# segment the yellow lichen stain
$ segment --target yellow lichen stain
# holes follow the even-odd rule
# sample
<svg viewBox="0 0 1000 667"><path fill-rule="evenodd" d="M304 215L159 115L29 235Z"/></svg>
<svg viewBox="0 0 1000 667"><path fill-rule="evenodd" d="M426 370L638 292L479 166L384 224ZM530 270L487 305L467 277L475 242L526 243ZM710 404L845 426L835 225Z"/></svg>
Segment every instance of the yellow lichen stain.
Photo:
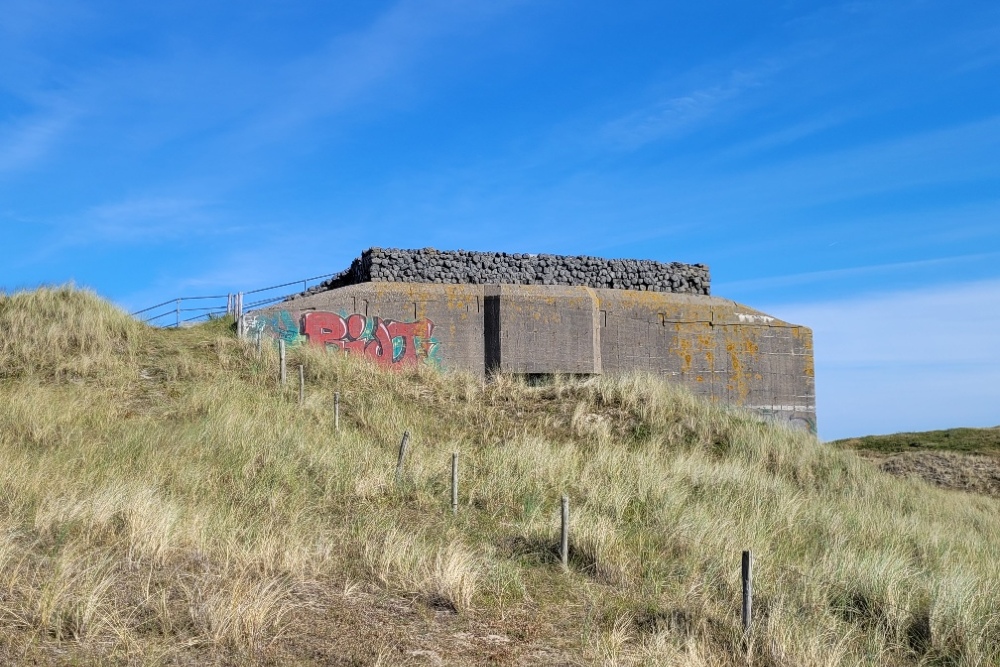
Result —
<svg viewBox="0 0 1000 667"><path fill-rule="evenodd" d="M704 380L702 376L700 375L698 376L696 376L696 382L702 383Z"/></svg>
<svg viewBox="0 0 1000 667"><path fill-rule="evenodd" d="M792 330L793 336L797 338L802 338L804 351L803 371L803 375L813 378L815 375L812 334L811 330L805 327L794 327Z"/></svg>
<svg viewBox="0 0 1000 667"><path fill-rule="evenodd" d="M740 352L740 348L746 349L746 340L743 345L738 345L733 342L726 343L726 349L729 354L731 367L730 372L730 381L729 388L731 391L735 390L737 394L737 404L741 405L745 404L750 390L749 384L747 378L747 373Z"/></svg>
<svg viewBox="0 0 1000 667"><path fill-rule="evenodd" d="M681 373L686 373L690 371L692 358L691 349L691 340L687 338L678 336L677 339L677 347L674 351L682 361Z"/></svg>

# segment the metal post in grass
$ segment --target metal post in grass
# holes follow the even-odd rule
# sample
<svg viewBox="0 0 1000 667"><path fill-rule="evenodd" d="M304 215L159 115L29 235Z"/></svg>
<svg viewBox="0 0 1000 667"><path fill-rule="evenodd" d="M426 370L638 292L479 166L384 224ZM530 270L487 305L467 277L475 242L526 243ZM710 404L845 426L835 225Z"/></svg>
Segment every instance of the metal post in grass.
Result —
<svg viewBox="0 0 1000 667"><path fill-rule="evenodd" d="M339 423L340 401L340 392L335 392L335 403L334 408L335 426L335 430L339 432Z"/></svg>
<svg viewBox="0 0 1000 667"><path fill-rule="evenodd" d="M399 448L396 472L396 480L397 482L401 481L405 457L407 452L409 439L409 435L408 431L404 431L404 433Z"/></svg>
<svg viewBox="0 0 1000 667"><path fill-rule="evenodd" d="M284 339L279 339L279 346L280 382L283 387L286 383L286 345Z"/></svg>
<svg viewBox="0 0 1000 667"><path fill-rule="evenodd" d="M258 331L256 338L256 351L258 359L262 356L262 338L263 334L262 331Z"/></svg>
<svg viewBox="0 0 1000 667"><path fill-rule="evenodd" d="M752 619L752 569L753 561L751 551L747 550L742 552L742 625L745 638L749 635Z"/></svg>
<svg viewBox="0 0 1000 667"><path fill-rule="evenodd" d="M181 313L181 298L177 298L175 306L175 322L176 322L175 326L179 329L181 321L180 315Z"/></svg>
<svg viewBox="0 0 1000 667"><path fill-rule="evenodd" d="M564 495L561 500L561 533L560 554L561 562L564 568L568 568L569 542L569 497Z"/></svg>
<svg viewBox="0 0 1000 667"><path fill-rule="evenodd" d="M298 367L299 373L299 404L300 406L304 405L304 367L301 363Z"/></svg>
<svg viewBox="0 0 1000 667"><path fill-rule="evenodd" d="M452 510L453 514L457 514L458 506L458 459L459 455L458 452L453 452L452 457L452 465L451 469L452 475L451 500Z"/></svg>

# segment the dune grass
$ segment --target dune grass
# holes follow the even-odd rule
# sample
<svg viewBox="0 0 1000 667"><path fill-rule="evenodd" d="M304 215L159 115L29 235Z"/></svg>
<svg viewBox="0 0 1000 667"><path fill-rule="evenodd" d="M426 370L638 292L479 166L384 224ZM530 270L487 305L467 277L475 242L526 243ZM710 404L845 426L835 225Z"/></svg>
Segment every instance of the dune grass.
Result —
<svg viewBox="0 0 1000 667"><path fill-rule="evenodd" d="M958 428L918 432L909 432L842 439L829 443L838 447L887 454L910 452L948 452L985 455L1000 457L1000 426L990 428Z"/></svg>
<svg viewBox="0 0 1000 667"><path fill-rule="evenodd" d="M545 650L560 664L675 665L1000 665L1000 503L885 476L852 454L738 410L715 407L650 376L563 378L541 387L503 376L491 381L424 368L390 374L365 361L308 348L290 349L289 366L303 364L308 388L300 406L297 387L278 385L276 353L236 339L227 320L181 330L148 329L90 292L63 287L0 295L0 661L51 664L423 664L391 617L380 631L374 611L356 626L330 611L346 600L356 607L395 599L427 612L429 638L443 664L537 664ZM755 552L757 619L749 639L741 637L739 563L743 548ZM450 619L508 632L504 652L457 646ZM572 534L568 572L557 563L559 497L570 497ZM450 456L460 451L460 511L450 512ZM394 480L396 448L404 429L412 434L403 480ZM341 392L341 430L333 429L333 392Z"/></svg>

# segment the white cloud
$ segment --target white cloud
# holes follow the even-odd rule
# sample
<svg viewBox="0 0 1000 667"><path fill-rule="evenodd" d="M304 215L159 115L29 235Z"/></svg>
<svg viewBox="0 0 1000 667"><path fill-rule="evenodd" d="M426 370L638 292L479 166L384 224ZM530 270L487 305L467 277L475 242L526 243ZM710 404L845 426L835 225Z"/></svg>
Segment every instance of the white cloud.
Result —
<svg viewBox="0 0 1000 667"><path fill-rule="evenodd" d="M965 262L1000 259L1000 252L990 252L898 262L815 271L717 283L713 284L713 290L723 293L794 286L833 281L841 279L890 274L934 267L945 267L950 264Z"/></svg>
<svg viewBox="0 0 1000 667"><path fill-rule="evenodd" d="M749 72L735 71L730 74L726 82L695 89L684 94L657 101L645 107L627 114L606 124L601 134L610 142L628 149L633 149L654 141L679 135L692 131L719 113L723 108L748 90L760 85L764 77L763 72Z"/></svg>
<svg viewBox="0 0 1000 667"><path fill-rule="evenodd" d="M188 199L164 197L130 199L95 207L83 217L91 221L89 235L96 238L118 242L149 242L191 234L217 233L222 230L215 224L206 202Z"/></svg>
<svg viewBox="0 0 1000 667"><path fill-rule="evenodd" d="M303 126L379 96L397 102L406 92L414 89L414 72L442 41L476 28L517 5L523 4L523 0L506 0L489 3L469 3L452 0L434 0L426 1L400 0L364 29L333 39L324 47L275 72L274 80L264 83L271 88L261 112L238 133L242 141L265 143L284 136Z"/></svg>
<svg viewBox="0 0 1000 667"><path fill-rule="evenodd" d="M30 167L45 157L72 122L74 114L63 110L56 110L25 118L0 128L0 174L19 171Z"/></svg>
<svg viewBox="0 0 1000 667"><path fill-rule="evenodd" d="M810 327L814 330L819 434L826 439L859 435L963 426L990 426L1000 424L1000 279L808 304L775 305L762 309L770 314Z"/></svg>

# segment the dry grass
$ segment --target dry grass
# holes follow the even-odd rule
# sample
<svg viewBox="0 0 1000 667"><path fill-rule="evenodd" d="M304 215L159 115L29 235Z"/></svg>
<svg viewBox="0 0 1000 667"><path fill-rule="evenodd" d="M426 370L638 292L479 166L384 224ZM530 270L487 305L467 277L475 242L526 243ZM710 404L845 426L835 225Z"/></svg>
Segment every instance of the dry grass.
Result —
<svg viewBox="0 0 1000 667"><path fill-rule="evenodd" d="M237 341L224 321L179 331L149 330L88 292L61 287L0 297L0 653L0 662L50 664L573 664L656 665L1000 665L1000 610L991 593L1000 587L998 502L887 477L857 457L738 411L717 408L648 376L563 380L535 388L507 376L485 385L477 378L422 370L390 375L365 362L306 349L291 350L290 364L304 364L308 385L305 406L297 405L297 388L277 385L275 353ZM758 620L748 643L739 628L739 554L746 547L756 552ZM572 498L571 571L562 572L556 554L559 496ZM461 451L461 507L456 517L449 509L449 453ZM400 485L393 478L398 439L405 428L413 434L410 458ZM333 391L342 392L342 430L333 430Z"/></svg>

